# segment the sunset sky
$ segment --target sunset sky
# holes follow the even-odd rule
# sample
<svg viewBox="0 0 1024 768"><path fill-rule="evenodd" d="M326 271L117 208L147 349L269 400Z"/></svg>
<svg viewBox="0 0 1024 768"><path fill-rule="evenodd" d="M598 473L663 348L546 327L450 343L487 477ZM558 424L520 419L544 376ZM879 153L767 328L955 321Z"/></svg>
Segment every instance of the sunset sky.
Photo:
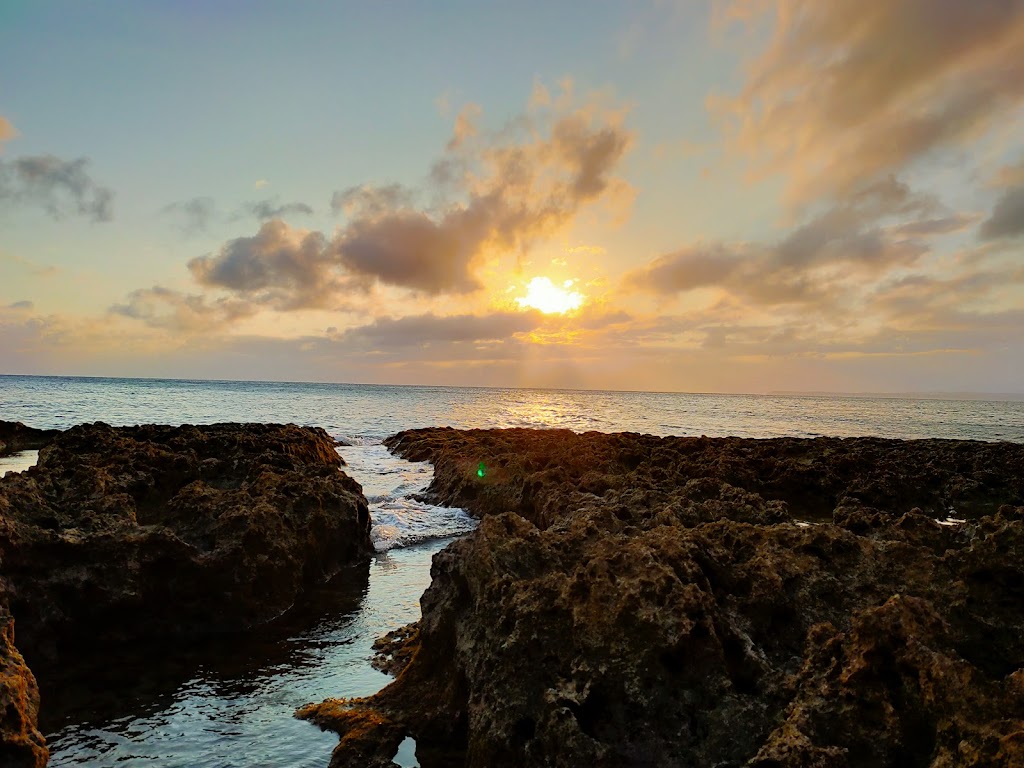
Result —
<svg viewBox="0 0 1024 768"><path fill-rule="evenodd" d="M0 373L742 392L781 390L1024 392L1024 0L767 0L644 2L254 2L234 0L68 2L5 0L0 6Z"/></svg>

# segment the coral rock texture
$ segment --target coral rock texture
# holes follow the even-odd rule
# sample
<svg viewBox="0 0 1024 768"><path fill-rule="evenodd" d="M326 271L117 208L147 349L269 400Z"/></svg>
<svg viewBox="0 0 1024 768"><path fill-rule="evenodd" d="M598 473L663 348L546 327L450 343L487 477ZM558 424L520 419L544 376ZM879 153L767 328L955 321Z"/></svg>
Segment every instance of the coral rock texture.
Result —
<svg viewBox="0 0 1024 768"><path fill-rule="evenodd" d="M417 630L390 638L384 650L408 658L394 682L373 697L306 706L299 714L344 735L331 766L387 765L401 736L413 735L421 766L682 766L782 768L885 766L1022 766L1024 754L1024 445L941 440L667 438L558 431L425 429L400 433L386 442L398 455L435 463L432 501L465 507L483 519L478 529L436 555Z"/></svg>
<svg viewBox="0 0 1024 768"><path fill-rule="evenodd" d="M359 485L344 474L332 439L323 430L286 425L234 424L171 427L153 425L117 428L98 423L71 428L41 449L36 467L0 479L0 572L7 582L7 601L18 626L18 645L32 666L57 662L80 646L244 629L266 622L285 611L308 585L326 580L345 565L371 556L368 510Z"/></svg>

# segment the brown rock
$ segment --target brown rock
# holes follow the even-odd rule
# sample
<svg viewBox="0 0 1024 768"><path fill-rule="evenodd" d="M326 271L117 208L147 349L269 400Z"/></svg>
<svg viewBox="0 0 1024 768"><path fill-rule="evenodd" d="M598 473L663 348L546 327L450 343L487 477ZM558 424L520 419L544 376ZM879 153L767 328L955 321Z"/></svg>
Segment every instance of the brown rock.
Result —
<svg viewBox="0 0 1024 768"><path fill-rule="evenodd" d="M14 621L4 608L0 608L0 765L10 768L41 768L46 765L49 754L45 740L37 728L40 702L39 691L34 677L14 644Z"/></svg>
<svg viewBox="0 0 1024 768"><path fill-rule="evenodd" d="M419 646L419 622L414 622L390 632L379 638L373 643L372 648L375 654L371 661L371 666L380 671L396 677L409 663L415 651Z"/></svg>
<svg viewBox="0 0 1024 768"><path fill-rule="evenodd" d="M347 734L332 759L333 768L361 765L375 742L414 735L423 766L742 766L930 766L1018 764L1024 720L1019 675L1024 663L1024 524L1017 512L1024 489L1024 446L949 441L692 439L519 430L462 432L440 429L400 433L387 443L401 455L435 462L434 500L465 506L484 518L476 532L436 554L411 660L393 683L369 699L333 703L320 724ZM968 524L939 526L952 507ZM425 759L433 750L459 753L445 762Z"/></svg>
<svg viewBox="0 0 1024 768"><path fill-rule="evenodd" d="M69 429L41 450L36 468L0 479L0 561L9 585L10 610L18 621L20 646L31 664L50 663L81 646L156 637L181 636L242 629L263 623L286 611L305 586L326 580L344 565L370 556L368 510L359 485L340 471L342 463L324 430L276 425L147 426L115 428L99 423Z"/></svg>

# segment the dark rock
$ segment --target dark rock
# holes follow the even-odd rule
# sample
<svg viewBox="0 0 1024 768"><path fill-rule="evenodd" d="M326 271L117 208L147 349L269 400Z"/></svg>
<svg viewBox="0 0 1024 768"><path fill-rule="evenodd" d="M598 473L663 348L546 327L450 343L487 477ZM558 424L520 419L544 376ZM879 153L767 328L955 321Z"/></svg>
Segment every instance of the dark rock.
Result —
<svg viewBox="0 0 1024 768"><path fill-rule="evenodd" d="M368 510L359 485L340 471L342 463L329 436L321 429L274 425L146 426L115 428L99 423L72 428L41 449L37 467L0 479L0 562L9 586L10 609L18 622L20 648L32 665L51 663L83 646L153 637L179 637L243 629L267 622L287 609L307 586L324 581L346 564L370 557Z"/></svg>
<svg viewBox="0 0 1024 768"><path fill-rule="evenodd" d="M0 456L27 450L37 450L43 447L53 440L61 432L57 430L43 430L29 427L19 422L0 421Z"/></svg>
<svg viewBox="0 0 1024 768"><path fill-rule="evenodd" d="M532 766L889 766L1020 765L1024 731L1024 522L1019 511L1024 480L1024 446L949 441L688 439L520 430L462 432L440 428L402 433L386 441L400 455L435 462L434 500L466 507L483 518L478 530L435 555L418 631L401 648L411 659L393 683L372 697L307 707L302 714L345 735L331 766L388 765L379 746L411 733L416 738L421 765ZM951 509L968 523L942 526ZM424 757L447 749L446 762Z"/></svg>

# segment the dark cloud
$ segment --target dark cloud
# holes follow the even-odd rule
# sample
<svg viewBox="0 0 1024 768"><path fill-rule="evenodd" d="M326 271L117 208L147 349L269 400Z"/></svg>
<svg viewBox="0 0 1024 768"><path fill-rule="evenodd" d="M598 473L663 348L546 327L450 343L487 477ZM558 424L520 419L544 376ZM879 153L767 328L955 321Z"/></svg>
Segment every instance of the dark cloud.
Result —
<svg viewBox="0 0 1024 768"><path fill-rule="evenodd" d="M7 305L7 309L18 310L32 310L34 307L34 303L29 300L20 300Z"/></svg>
<svg viewBox="0 0 1024 768"><path fill-rule="evenodd" d="M464 118L457 127L457 141L450 142L443 157L450 170L444 184L425 189L422 196L433 201L429 208L415 205L420 194L399 185L354 187L334 194L331 207L346 214L346 223L329 239L321 233L299 233L276 218L263 226L257 236L230 241L217 254L193 260L189 266L199 283L238 292L249 299L258 292L281 309L326 305L331 294L344 288L364 287L375 282L432 295L469 292L481 287L474 274L481 257L490 252L523 254L536 239L548 236L568 224L583 205L625 185L611 175L632 141L620 114L589 104L544 117L528 116L493 134L467 127Z"/></svg>
<svg viewBox="0 0 1024 768"><path fill-rule="evenodd" d="M174 216L178 221L180 229L187 234L193 234L206 231L215 213L215 204L213 199L209 197L196 197L189 200L174 202L161 209L162 214Z"/></svg>
<svg viewBox="0 0 1024 768"><path fill-rule="evenodd" d="M1006 190L997 202L990 217L983 222L979 230L979 236L984 240L1015 237L1024 235L1024 185Z"/></svg>
<svg viewBox="0 0 1024 768"><path fill-rule="evenodd" d="M312 207L302 202L296 202L280 204L275 200L266 200L247 203L243 206L243 210L247 215L251 215L262 221L298 214L303 215L311 215L315 212Z"/></svg>
<svg viewBox="0 0 1024 768"><path fill-rule="evenodd" d="M86 216L97 222L111 221L113 214L112 209L113 193L110 189L96 184L86 171L89 161L85 158L68 161L49 155L19 157L9 161L0 160L0 202L35 205L40 206L56 220L72 214Z"/></svg>
<svg viewBox="0 0 1024 768"><path fill-rule="evenodd" d="M111 306L109 311L114 314L142 321L151 327L189 333L204 333L218 330L238 320L255 314L256 308L245 302L224 298L209 300L203 296L188 294L159 286L146 289L140 289L132 292L125 303Z"/></svg>
<svg viewBox="0 0 1024 768"><path fill-rule="evenodd" d="M777 0L738 0L731 5L747 19L774 10L775 35L748 67L744 89L737 99L723 103L723 113L736 121L739 146L765 160L767 170L789 172L791 195L800 203L823 195L844 194L865 181L896 171L938 149L954 147L987 131L1024 102L1024 3L1019 0L896 0L865 5L864 0Z"/></svg>
<svg viewBox="0 0 1024 768"><path fill-rule="evenodd" d="M234 239L225 244L217 253L192 259L187 265L197 283L209 287L226 289L249 301L285 310L305 307L329 307L341 289L355 287L357 281L339 274L335 268L338 258L323 233L295 230L282 220L276 219L263 224L256 235Z"/></svg>

